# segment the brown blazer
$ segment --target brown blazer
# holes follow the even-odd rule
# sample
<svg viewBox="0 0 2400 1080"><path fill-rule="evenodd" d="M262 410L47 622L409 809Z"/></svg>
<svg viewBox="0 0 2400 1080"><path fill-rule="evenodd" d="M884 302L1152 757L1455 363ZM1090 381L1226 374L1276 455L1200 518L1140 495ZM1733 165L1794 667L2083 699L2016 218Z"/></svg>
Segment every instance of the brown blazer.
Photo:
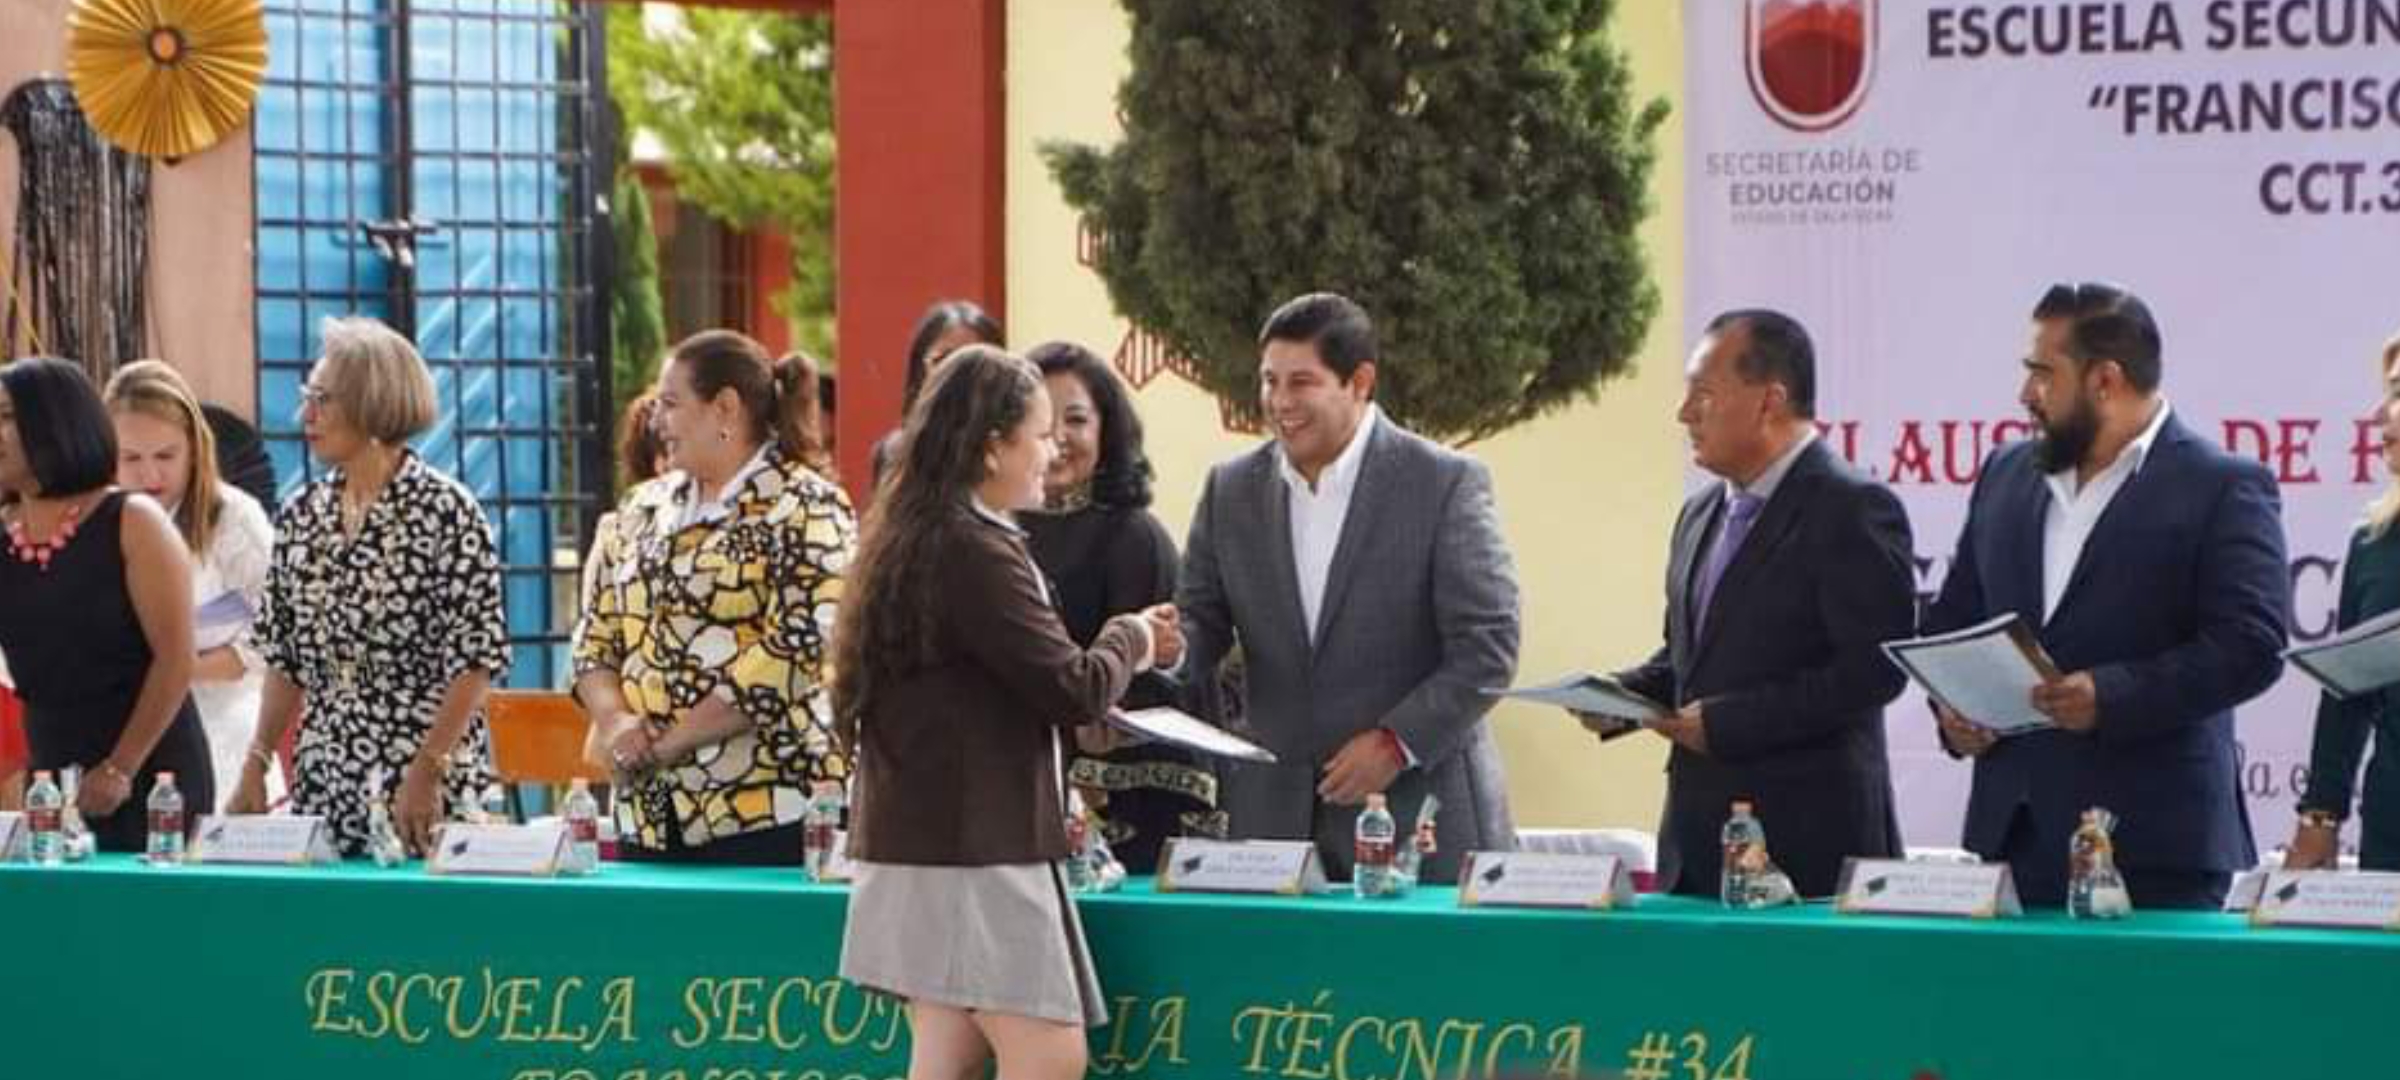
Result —
<svg viewBox="0 0 2400 1080"><path fill-rule="evenodd" d="M1061 729L1100 722L1133 678L1145 645L1139 628L1120 621L1105 626L1088 652L1073 643L1051 604L1018 530L961 508L955 551L944 553L935 572L947 606L931 664L877 687L877 699L861 717L851 855L860 860L897 864L985 865L1050 861L1069 853L1057 769Z"/></svg>

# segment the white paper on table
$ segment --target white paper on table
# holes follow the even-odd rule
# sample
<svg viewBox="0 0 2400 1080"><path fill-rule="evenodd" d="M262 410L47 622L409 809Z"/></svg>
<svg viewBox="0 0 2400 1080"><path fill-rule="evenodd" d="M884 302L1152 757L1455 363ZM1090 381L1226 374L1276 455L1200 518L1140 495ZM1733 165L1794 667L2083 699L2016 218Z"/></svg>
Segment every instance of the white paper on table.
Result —
<svg viewBox="0 0 2400 1080"><path fill-rule="evenodd" d="M1111 709L1108 718L1110 725L1150 740L1167 743L1213 756L1273 764L1278 760L1271 751L1170 706L1129 711Z"/></svg>
<svg viewBox="0 0 2400 1080"><path fill-rule="evenodd" d="M2032 707L2031 691L2059 674L2019 615L2012 613L1945 634L1884 643L1885 654L1929 695L1955 713L2002 736L2052 728L2055 722Z"/></svg>
<svg viewBox="0 0 2400 1080"><path fill-rule="evenodd" d="M1643 722L1672 714L1675 710L1629 689L1612 677L1590 673L1579 673L1545 683L1506 689L1484 689L1485 694L1559 707L1574 712L1605 717L1624 722L1628 728L1639 726Z"/></svg>
<svg viewBox="0 0 2400 1080"><path fill-rule="evenodd" d="M2284 656L2337 698L2349 698L2400 683L2400 611L2393 611L2361 623L2319 643L2291 648Z"/></svg>

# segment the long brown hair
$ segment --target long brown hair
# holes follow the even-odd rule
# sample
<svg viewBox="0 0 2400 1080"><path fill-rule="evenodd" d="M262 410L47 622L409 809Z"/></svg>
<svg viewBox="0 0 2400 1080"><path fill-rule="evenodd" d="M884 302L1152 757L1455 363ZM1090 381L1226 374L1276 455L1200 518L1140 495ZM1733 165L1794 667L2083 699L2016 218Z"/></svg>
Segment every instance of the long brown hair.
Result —
<svg viewBox="0 0 2400 1080"><path fill-rule="evenodd" d="M184 497L174 511L175 525L194 557L207 556L219 517L220 483L214 435L195 395L180 374L161 360L147 359L122 366L108 381L103 396L109 411L139 413L182 428L188 442L188 474Z"/></svg>
<svg viewBox="0 0 2400 1080"><path fill-rule="evenodd" d="M828 466L819 424L817 362L804 353L794 352L773 360L759 343L742 333L720 329L699 332L674 346L668 363L689 365L691 386L704 401L729 388L737 394L758 441L776 443L786 457L824 473Z"/></svg>
<svg viewBox="0 0 2400 1080"><path fill-rule="evenodd" d="M2391 529L2395 521L2400 519L2400 476L2395 476L2385 490L2366 510L2366 527L2370 538L2379 539ZM2393 367L2400 362L2400 334L2395 334L2385 345L2382 351L2378 377L2384 388L2384 398L2387 409L2396 397L2400 397L2400 387L2393 383Z"/></svg>
<svg viewBox="0 0 2400 1080"><path fill-rule="evenodd" d="M987 478L986 453L1022 424L1043 384L1035 366L995 347L978 345L961 348L936 368L905 422L897 451L865 518L857 554L849 568L834 637L834 704L837 735L845 746L854 746L859 723L871 708L879 685L921 667L931 661L943 604L935 571L941 559L955 556L955 538L973 490Z"/></svg>

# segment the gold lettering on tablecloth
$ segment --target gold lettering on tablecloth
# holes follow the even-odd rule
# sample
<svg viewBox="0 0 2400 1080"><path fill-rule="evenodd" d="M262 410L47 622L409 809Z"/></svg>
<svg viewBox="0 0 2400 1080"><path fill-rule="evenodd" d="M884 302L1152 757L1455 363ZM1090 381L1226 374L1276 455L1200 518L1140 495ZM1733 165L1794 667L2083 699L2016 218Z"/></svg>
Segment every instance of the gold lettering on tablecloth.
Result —
<svg viewBox="0 0 2400 1080"><path fill-rule="evenodd" d="M1321 990L1308 1001L1287 1000L1277 1005L1252 1004L1235 1012L1230 1029L1244 1073L1298 1080L1456 1080L1471 1076L1490 1076L1547 1052L1550 1076L1580 1075L1584 1028L1580 1024L1560 1026L1545 1033L1532 1023L1451 1018L1396 1018L1369 1014L1345 1017L1333 1008L1333 991Z"/></svg>
<svg viewBox="0 0 2400 1080"><path fill-rule="evenodd" d="M594 992L585 977L497 976L489 967L482 968L472 984L465 976L385 970L368 971L363 981L355 968L335 967L314 971L302 984L311 1033L342 1035L370 1043L389 1039L411 1046L427 1044L438 1032L455 1042L552 1043L570 1045L587 1054L606 1041L635 1042L636 980L629 976L612 977Z"/></svg>
<svg viewBox="0 0 2400 1080"><path fill-rule="evenodd" d="M1104 1076L1144 1072L1161 1049L1165 1050L1164 1064L1187 1065L1183 1044L1184 1019L1188 1010L1188 999L1181 995L1157 999L1145 1010L1139 1007L1140 998L1132 995L1121 995L1112 999L1110 1005L1111 1020L1108 1047L1090 1057L1089 1068L1093 1073ZM1128 1058L1126 1049L1136 1030L1146 1033L1139 1054Z"/></svg>

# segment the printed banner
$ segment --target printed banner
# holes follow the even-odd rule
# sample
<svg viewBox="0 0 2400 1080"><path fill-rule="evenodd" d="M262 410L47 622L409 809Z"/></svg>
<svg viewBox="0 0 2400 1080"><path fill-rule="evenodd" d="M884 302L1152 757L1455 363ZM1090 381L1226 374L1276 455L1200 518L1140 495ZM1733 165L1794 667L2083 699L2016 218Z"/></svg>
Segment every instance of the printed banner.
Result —
<svg viewBox="0 0 2400 1080"><path fill-rule="evenodd" d="M1818 343L1820 420L1834 449L1892 485L1910 509L1927 596L1945 575L1979 465L1996 446L2034 433L2017 399L2034 302L2050 283L2103 280L2125 285L2149 301L2165 334L2165 393L2187 425L2269 466L2281 481L2299 641L2331 633L2346 541L2365 504L2387 483L2372 415L2379 401L2379 348L2400 325L2400 0L2185 0L2138 3L1991 3L1902 0L1687 0L1687 339L1724 308L1770 305L1800 317ZM2304 783L2317 692L2297 673L2239 711L2243 784L2262 850L2288 838L2293 804ZM1955 846L1971 770L1941 755L1921 697L1912 692L1890 711L1895 776L1910 844Z"/></svg>

